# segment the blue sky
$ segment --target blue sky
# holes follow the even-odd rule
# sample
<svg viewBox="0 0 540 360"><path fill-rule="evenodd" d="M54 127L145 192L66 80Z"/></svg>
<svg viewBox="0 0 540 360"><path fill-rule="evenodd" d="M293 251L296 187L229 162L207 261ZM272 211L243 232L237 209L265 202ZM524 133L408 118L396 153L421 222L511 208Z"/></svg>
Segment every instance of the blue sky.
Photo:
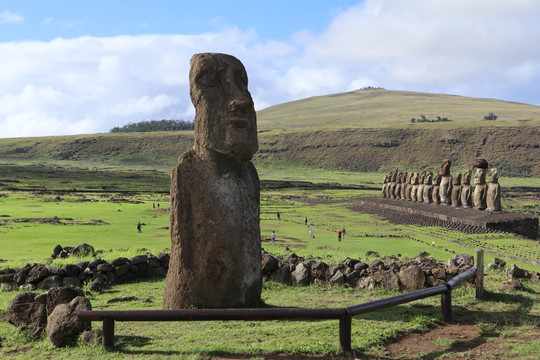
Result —
<svg viewBox="0 0 540 360"><path fill-rule="evenodd" d="M535 0L414 0L359 0L219 1L182 1L164 0L142 1L0 0L0 137L41 136L104 132L127 123L153 119L192 119L195 113L189 97L188 71L190 57L197 52L222 52L236 56L244 63L249 77L249 87L257 109L306 97L354 90L367 86L377 86L395 90L420 91L499 99L540 105L540 2Z"/></svg>

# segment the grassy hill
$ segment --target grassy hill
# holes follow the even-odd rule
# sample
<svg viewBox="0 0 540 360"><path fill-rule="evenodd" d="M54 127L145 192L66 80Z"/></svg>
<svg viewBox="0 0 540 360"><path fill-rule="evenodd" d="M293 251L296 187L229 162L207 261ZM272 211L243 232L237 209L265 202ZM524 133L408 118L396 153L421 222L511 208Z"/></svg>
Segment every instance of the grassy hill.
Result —
<svg viewBox="0 0 540 360"><path fill-rule="evenodd" d="M411 118L418 118L423 115L430 119L435 119L439 116L451 119L456 126L482 122L484 116L492 112L498 116L498 120L490 123L492 125L511 120L521 120L540 119L540 106L490 99L462 97L462 96L376 89L377 90L360 90L344 93L313 97L277 105L258 111L258 126L260 130L306 128L372 127L376 128L392 126L405 126L410 123Z"/></svg>
<svg viewBox="0 0 540 360"><path fill-rule="evenodd" d="M449 158L454 162L453 171L462 171L471 167L472 161L476 156L483 156L495 167L499 167L502 176L540 176L540 107L496 100L468 98L459 96L382 90L359 90L352 92L310 98L274 106L258 112L259 139L260 149L255 158L256 165L267 167L300 164L321 168L357 171L384 171L396 167L408 171L424 169L437 170L444 159ZM170 167L175 163L179 155L193 145L193 132L119 133L31 138L0 139L0 158L3 162L26 160L62 160ZM410 119L424 114L427 118L446 117L454 121L447 122L411 123ZM482 117L492 112L499 116L497 120L485 121Z"/></svg>

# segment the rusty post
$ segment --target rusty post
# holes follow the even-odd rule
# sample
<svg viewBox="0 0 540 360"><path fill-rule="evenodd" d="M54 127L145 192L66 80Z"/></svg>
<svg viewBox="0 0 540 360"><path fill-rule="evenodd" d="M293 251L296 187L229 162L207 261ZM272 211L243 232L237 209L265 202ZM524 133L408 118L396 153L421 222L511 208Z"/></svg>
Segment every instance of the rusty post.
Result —
<svg viewBox="0 0 540 360"><path fill-rule="evenodd" d="M477 250L477 258L476 269L477 267L475 283L476 291L476 298L479 299L483 295L484 287L484 254L483 250L479 250L478 252Z"/></svg>
<svg viewBox="0 0 540 360"><path fill-rule="evenodd" d="M103 328L102 347L106 349L111 348L114 346L114 319L112 318L103 318Z"/></svg>
<svg viewBox="0 0 540 360"><path fill-rule="evenodd" d="M343 352L351 352L351 336L352 316L349 314L344 314L339 319L339 340L340 350Z"/></svg>
<svg viewBox="0 0 540 360"><path fill-rule="evenodd" d="M452 321L452 308L451 294L452 290L450 286L448 286L448 290L445 292L441 294L441 305L443 316L445 322L449 322Z"/></svg>

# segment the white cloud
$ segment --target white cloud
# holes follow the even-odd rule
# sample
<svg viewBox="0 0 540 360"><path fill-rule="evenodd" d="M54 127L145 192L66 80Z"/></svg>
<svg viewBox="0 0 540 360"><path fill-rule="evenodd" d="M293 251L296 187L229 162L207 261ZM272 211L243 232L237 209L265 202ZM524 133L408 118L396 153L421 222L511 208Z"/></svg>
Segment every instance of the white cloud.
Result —
<svg viewBox="0 0 540 360"><path fill-rule="evenodd" d="M222 52L234 55L244 63L249 77L249 86L257 109L305 97L348 91L367 86L379 86L391 89L454 93L462 95L494 98L540 104L540 48L535 44L540 36L540 2L533 0L448 1L438 0L365 0L356 6L337 12L327 30L317 35L306 30L291 35L290 42L260 41L255 29L241 30L233 26L224 25L216 31L195 35L155 35L121 36L103 38L83 37L72 39L59 38L48 42L33 41L0 43L0 125L2 137L66 134L81 132L103 132L126 123L152 119L192 119L194 112L189 95L188 73L190 56L199 52Z"/></svg>
<svg viewBox="0 0 540 360"><path fill-rule="evenodd" d="M0 24L17 23L23 23L25 18L21 15L7 10L0 13Z"/></svg>

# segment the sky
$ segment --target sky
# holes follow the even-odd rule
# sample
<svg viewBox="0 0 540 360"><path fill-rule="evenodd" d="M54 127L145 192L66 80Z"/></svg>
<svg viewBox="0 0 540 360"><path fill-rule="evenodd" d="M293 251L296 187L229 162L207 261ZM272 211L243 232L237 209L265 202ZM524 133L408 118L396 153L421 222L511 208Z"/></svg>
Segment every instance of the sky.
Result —
<svg viewBox="0 0 540 360"><path fill-rule="evenodd" d="M249 79L249 88L257 110L281 103L309 97L349 91L371 86L388 89L439 93L504 100L540 105L540 0L277 0L270 1L218 0L115 0L74 1L70 0L0 0L0 138L83 134L107 132L114 127L146 120L179 119L192 121L195 111L189 96L189 61L194 53L219 52L234 55L245 65Z"/></svg>

